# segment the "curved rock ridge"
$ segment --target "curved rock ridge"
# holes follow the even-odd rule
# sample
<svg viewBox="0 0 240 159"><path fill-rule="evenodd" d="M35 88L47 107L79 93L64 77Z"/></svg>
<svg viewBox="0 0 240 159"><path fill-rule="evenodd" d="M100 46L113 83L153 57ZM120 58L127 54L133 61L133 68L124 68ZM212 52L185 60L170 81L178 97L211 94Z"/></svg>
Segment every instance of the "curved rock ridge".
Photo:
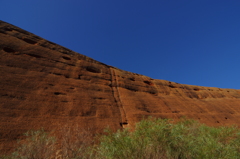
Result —
<svg viewBox="0 0 240 159"><path fill-rule="evenodd" d="M29 130L43 128L47 130L56 129L63 124L70 123L77 123L84 128L92 127L93 133L109 126L114 130L132 126L146 116L152 116L162 118L170 118L177 119L184 116L195 119L210 126L227 125L235 124L239 126L240 120L240 90L197 86L181 84L164 80L156 80L146 76L124 71L102 63L58 45L10 24L0 21L0 114L0 150L5 151L10 150L15 143L17 139L21 138L23 133Z"/></svg>

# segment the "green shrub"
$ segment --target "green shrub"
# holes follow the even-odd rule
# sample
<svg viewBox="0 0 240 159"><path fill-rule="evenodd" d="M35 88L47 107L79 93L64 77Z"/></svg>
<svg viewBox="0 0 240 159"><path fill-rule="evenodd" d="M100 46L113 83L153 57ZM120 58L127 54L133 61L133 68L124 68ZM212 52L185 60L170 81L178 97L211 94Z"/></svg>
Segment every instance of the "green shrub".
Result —
<svg viewBox="0 0 240 159"><path fill-rule="evenodd" d="M174 124L171 120L150 118L137 123L135 131L131 132L127 130L119 131L115 133L108 131L109 135L105 135L100 138L100 144L97 148L97 152L99 153L101 158L114 159L116 158L123 159L127 158L132 159L160 158L177 159L181 158L188 159L212 159L227 158L225 159L240 158L240 131L235 127L220 127L218 128L205 126L196 121L184 119Z"/></svg>
<svg viewBox="0 0 240 159"><path fill-rule="evenodd" d="M28 137L17 150L17 151L7 158L33 159L36 158L53 158L58 157L66 159L73 158L75 159L80 158L116 159L157 159L161 158L166 159L234 159L240 158L240 132L238 128L234 126L228 127L210 127L193 120L183 119L177 122L166 119L149 118L136 124L135 130L131 131L127 129L119 130L113 133L110 129L106 129L105 135L101 135L95 142L92 141L89 133L75 128L63 129L61 138L58 142L58 146L56 146L56 140L52 137L42 130L38 131L31 131L26 134Z"/></svg>

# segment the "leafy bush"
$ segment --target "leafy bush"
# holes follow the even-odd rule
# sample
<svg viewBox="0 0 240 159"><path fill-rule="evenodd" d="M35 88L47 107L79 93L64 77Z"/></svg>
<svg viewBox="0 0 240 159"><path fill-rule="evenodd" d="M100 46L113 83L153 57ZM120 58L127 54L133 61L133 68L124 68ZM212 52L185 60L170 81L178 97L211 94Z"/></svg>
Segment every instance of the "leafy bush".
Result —
<svg viewBox="0 0 240 159"><path fill-rule="evenodd" d="M234 158L240 158L240 131L235 127L209 127L199 123L198 121L184 119L174 124L171 120L150 118L139 122L136 126L135 131L131 132L125 130L114 133L108 130L108 135L105 135L100 138L100 144L97 148L97 151L101 158L114 159L116 158L121 159L133 159L160 158L177 159L181 158L188 159L212 159L227 158L225 159Z"/></svg>
<svg viewBox="0 0 240 159"><path fill-rule="evenodd" d="M73 158L88 158L111 159L157 159L161 158L166 159L219 159L240 158L240 132L238 128L234 126L228 127L209 127L196 121L192 120L183 119L177 122L166 119L149 118L136 124L134 132L128 129L120 130L113 132L109 129L106 129L105 135L101 135L94 142L87 131L81 131L77 128L63 129L61 138L58 142L52 137L42 130L34 132L27 132L28 139L10 156L7 158L20 158L25 159L44 158L62 158L66 159Z"/></svg>

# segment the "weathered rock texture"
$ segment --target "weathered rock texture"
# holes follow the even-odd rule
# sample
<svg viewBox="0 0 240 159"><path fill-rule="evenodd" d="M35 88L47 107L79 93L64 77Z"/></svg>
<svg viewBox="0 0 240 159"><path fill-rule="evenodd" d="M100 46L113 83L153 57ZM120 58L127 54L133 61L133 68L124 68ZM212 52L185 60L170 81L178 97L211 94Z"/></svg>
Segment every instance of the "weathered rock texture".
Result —
<svg viewBox="0 0 240 159"><path fill-rule="evenodd" d="M43 128L47 130L54 129L65 123L79 123L83 128L91 127L99 130L108 126L114 129L119 129L123 127L128 127L140 120L145 116L153 116L163 118L178 118L184 116L198 120L203 123L214 126L235 124L239 125L240 121L240 90L196 86L180 84L163 80L157 80L141 75L121 70L94 60L90 58L48 41L10 24L0 21L0 126L0 149L5 150L10 149L17 139L21 137L23 133L31 129L36 129Z"/></svg>

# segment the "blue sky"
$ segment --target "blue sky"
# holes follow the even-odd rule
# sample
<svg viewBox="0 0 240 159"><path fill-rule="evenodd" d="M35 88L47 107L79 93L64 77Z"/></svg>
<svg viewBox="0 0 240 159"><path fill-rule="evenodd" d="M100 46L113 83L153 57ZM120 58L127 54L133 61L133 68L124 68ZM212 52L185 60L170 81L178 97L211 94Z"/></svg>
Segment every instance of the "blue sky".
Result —
<svg viewBox="0 0 240 159"><path fill-rule="evenodd" d="M20 0L0 0L0 18L4 21L20 27L44 38L99 61L121 69L145 75L155 79L162 79L184 84L215 87L240 89L240 70L240 1L238 0L128 0Z"/></svg>

